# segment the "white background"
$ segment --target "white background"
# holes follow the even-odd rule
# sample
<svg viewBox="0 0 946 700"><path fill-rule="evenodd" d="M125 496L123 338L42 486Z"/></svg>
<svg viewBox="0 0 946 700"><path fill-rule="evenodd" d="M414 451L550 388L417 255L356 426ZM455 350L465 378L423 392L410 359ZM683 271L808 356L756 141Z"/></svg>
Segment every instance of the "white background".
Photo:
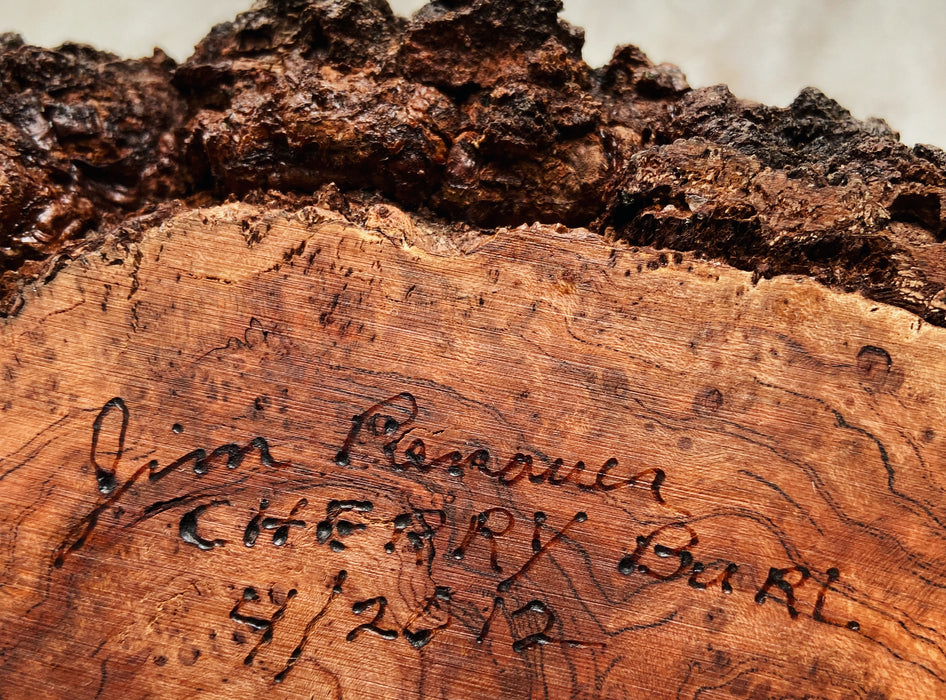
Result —
<svg viewBox="0 0 946 700"><path fill-rule="evenodd" d="M861 118L881 116L909 143L924 142L946 147L946 1L942 0L666 0L565 0L564 18L586 29L585 60L595 67L607 61L617 43L636 43L656 62L669 61L682 67L693 87L726 82L737 95L784 107L804 85L817 86ZM249 6L249 0L0 0L0 31L19 31L31 43L52 47L66 40L83 41L131 58L147 54L158 44L179 61L187 58L192 47L214 23L229 19ZM395 11L406 16L422 5L424 0L392 0Z"/></svg>

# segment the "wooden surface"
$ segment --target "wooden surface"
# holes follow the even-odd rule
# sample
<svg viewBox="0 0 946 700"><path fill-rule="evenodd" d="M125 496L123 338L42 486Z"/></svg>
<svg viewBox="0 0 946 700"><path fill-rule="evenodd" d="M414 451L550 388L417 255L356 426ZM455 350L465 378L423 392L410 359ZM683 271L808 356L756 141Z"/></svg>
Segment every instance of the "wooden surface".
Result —
<svg viewBox="0 0 946 700"><path fill-rule="evenodd" d="M367 231L314 207L290 214L234 204L175 218L128 247L95 252L68 265L0 327L0 519L0 697L432 697L931 698L946 695L946 602L943 331L903 311L786 276L767 280L675 253L612 246L586 231L539 226L450 242L388 206L371 210Z"/></svg>

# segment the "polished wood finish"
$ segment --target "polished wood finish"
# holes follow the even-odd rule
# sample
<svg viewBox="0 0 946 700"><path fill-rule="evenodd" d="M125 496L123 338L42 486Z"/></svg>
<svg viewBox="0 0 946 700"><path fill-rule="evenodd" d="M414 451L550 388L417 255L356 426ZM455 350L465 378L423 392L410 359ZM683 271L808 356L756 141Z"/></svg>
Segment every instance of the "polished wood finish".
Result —
<svg viewBox="0 0 946 700"><path fill-rule="evenodd" d="M906 312L797 278L765 279L678 253L613 245L586 231L536 225L487 235L445 233L386 205L373 208L363 229L332 211L312 207L294 212L234 204L182 214L130 243L81 256L31 293L19 314L0 325L0 519L0 696L5 697L433 697L928 698L946 695L945 332Z"/></svg>

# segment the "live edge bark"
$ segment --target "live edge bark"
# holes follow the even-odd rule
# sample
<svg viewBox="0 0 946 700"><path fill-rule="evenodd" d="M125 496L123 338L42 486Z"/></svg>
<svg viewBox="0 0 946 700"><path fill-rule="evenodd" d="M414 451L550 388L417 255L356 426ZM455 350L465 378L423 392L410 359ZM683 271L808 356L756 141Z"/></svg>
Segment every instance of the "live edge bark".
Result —
<svg viewBox="0 0 946 700"><path fill-rule="evenodd" d="M8 35L0 41L0 218L7 317L0 326L0 674L3 697L586 697L937 697L946 692L946 601L942 262L944 155L934 147L904 147L882 122L861 123L813 89L782 110L739 101L722 88L691 90L673 66L654 66L633 47L619 48L609 66L592 71L580 59L581 33L559 21L555 2L431 4L409 21L394 17L382 2L272 2L215 29L180 67L162 55L126 62L84 47L37 50Z"/></svg>

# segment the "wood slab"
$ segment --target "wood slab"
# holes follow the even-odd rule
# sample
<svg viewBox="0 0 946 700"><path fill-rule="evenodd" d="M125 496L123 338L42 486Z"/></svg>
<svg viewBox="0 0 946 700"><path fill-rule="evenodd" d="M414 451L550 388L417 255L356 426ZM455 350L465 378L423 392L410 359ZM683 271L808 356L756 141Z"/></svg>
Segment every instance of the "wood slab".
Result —
<svg viewBox="0 0 946 700"><path fill-rule="evenodd" d="M945 329L925 324L910 313L794 277L764 278L682 254L610 243L584 230L535 225L488 235L447 235L395 209L376 205L362 227L327 209L282 210L233 204L178 215L140 238L81 256L30 293L19 315L0 324L0 565L0 694L4 698L93 697L540 698L931 698L946 695Z"/></svg>

